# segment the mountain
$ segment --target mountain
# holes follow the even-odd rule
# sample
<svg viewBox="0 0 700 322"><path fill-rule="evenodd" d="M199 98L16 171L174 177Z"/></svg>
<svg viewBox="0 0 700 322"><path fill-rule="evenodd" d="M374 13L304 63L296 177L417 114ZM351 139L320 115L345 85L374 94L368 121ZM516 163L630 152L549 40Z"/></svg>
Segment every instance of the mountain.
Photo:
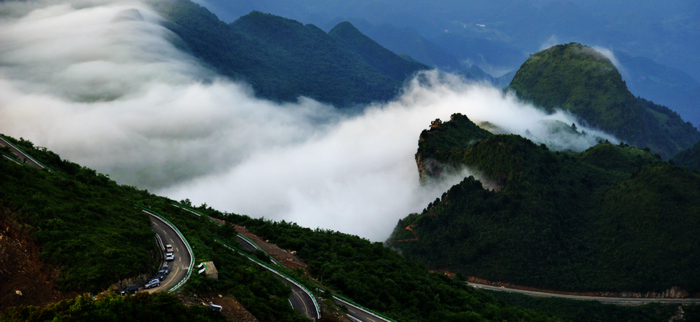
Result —
<svg viewBox="0 0 700 322"><path fill-rule="evenodd" d="M686 167L692 170L700 170L700 141L699 141L691 147L681 151L673 157L673 162L677 165Z"/></svg>
<svg viewBox="0 0 700 322"><path fill-rule="evenodd" d="M428 69L428 66L401 58L389 50L383 47L373 40L363 34L349 22L341 22L329 31L328 35L342 45L347 49L360 55L364 61L377 70L399 81L404 81L420 70Z"/></svg>
<svg viewBox="0 0 700 322"><path fill-rule="evenodd" d="M648 152L620 144L601 143L581 153L557 153L517 135L490 135L478 130L464 115L454 115L449 122L434 122L430 129L421 132L416 160L422 176L434 176L436 171L425 171L425 163L440 164L445 169L466 167L480 176L480 181L470 176L451 188L424 209L401 220L387 242L406 256L417 260L434 269L461 273L475 278L559 291L598 292L662 292L675 287L681 287L686 295L700 291L700 257L693 255L700 251L692 236L700 227L700 174L665 162Z"/></svg>
<svg viewBox="0 0 700 322"><path fill-rule="evenodd" d="M300 96L305 96L341 107L345 107L392 99L402 87L406 77L428 67L408 61L386 50L382 52L382 58L401 63L397 65L387 64L378 69L376 57L366 55L377 50L376 44L356 42L354 47L340 42L313 25L305 25L293 20L255 11L229 24L224 23L206 9L188 0L150 1L151 5L169 21L164 25L181 38L178 44L218 72L233 79L245 81L251 85L259 97L285 102L294 101ZM364 45L374 46L370 48L361 47Z"/></svg>
<svg viewBox="0 0 700 322"><path fill-rule="evenodd" d="M415 59L435 68L439 68L448 71L454 71L463 69L463 66L455 56L447 52L439 46L424 37L414 29L410 28L400 28L388 23L382 23L377 25L373 25L363 20L357 19L353 19L348 21L350 21L357 25L358 29L382 45L396 53L407 54Z"/></svg>
<svg viewBox="0 0 700 322"><path fill-rule="evenodd" d="M622 73L631 92L662 105L667 106L678 113L681 117L696 126L700 126L700 83L692 77L683 71L660 64L648 58L635 56L615 50L614 55L622 68Z"/></svg>
<svg viewBox="0 0 700 322"><path fill-rule="evenodd" d="M401 321L527 320L562 321L547 314L509 305L465 284L462 279L428 271L426 267L404 257L382 244L339 232L301 227L294 223L278 222L218 211L204 204L194 208L201 216L193 216L192 212L173 206L173 201L130 186L118 185L107 176L63 159L48 149L35 147L30 141L7 139L52 170L41 170L24 165L5 148L0 149L0 241L1 284L0 321L42 321L74 312L100 320L110 321L129 313L156 321L177 316L177 321L222 321L222 316L196 304L213 294L236 301L260 321L306 321L287 301L292 291L266 270L214 241L216 237L235 246L237 229L249 230L283 248L277 251L295 262L278 269L306 286L321 303L325 320L345 320L343 311L330 296L329 290L371 309ZM149 216L133 205L141 205L163 216L179 230L192 246L196 263L212 261L219 272L216 280L193 273L178 296L138 294L121 298L105 290L121 280L149 276L159 267L160 259ZM39 268L19 266L28 256ZM91 296L77 297L78 292L89 291L100 294L94 300ZM160 307L176 311L151 317ZM190 298L191 308L184 308L179 298ZM270 261L264 252L256 251L252 255ZM65 300L51 296L50 291L58 291ZM15 253L21 253L23 261L14 261ZM17 295L14 290L21 290L26 296ZM280 262L288 262L275 254Z"/></svg>
<svg viewBox="0 0 700 322"><path fill-rule="evenodd" d="M550 112L557 108L572 112L582 122L610 133L622 140L640 148L648 147L654 152L667 159L700 140L700 132L688 122L684 122L677 113L665 107L634 96L628 89L620 74L610 60L594 49L577 43L570 43L565 45L558 45L532 55L519 69L509 87L516 92L518 96Z"/></svg>

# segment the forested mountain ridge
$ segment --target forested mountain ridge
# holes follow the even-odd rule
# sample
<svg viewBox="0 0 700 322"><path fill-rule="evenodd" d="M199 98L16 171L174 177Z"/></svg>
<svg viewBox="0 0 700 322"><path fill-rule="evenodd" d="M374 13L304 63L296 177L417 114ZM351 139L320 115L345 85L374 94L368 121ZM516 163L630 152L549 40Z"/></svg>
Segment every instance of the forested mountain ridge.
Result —
<svg viewBox="0 0 700 322"><path fill-rule="evenodd" d="M629 91L620 74L611 61L594 49L577 43L571 43L564 45L557 45L532 55L519 69L509 87L516 92L518 96L550 112L557 107L574 113L582 122L610 133L638 148L649 147L652 151L667 159L700 140L700 133L688 122L684 122L678 114L667 108L634 96Z"/></svg>
<svg viewBox="0 0 700 322"><path fill-rule="evenodd" d="M349 22L341 22L328 32L328 35L340 43L346 48L357 53L370 65L381 72L390 76L399 81L403 81L414 74L419 70L428 69L428 66L414 61L410 61L398 56L389 50L383 47L367 36L363 34Z"/></svg>
<svg viewBox="0 0 700 322"><path fill-rule="evenodd" d="M674 156L673 161L675 164L686 167L693 170L700 170L700 140L696 144L680 152Z"/></svg>
<svg viewBox="0 0 700 322"><path fill-rule="evenodd" d="M700 227L700 174L665 162L648 152L627 146L602 143L580 153L554 152L517 135L476 135L470 141L482 136L481 140L464 144L465 135L460 140L430 133L469 133L476 126L458 114L450 121L434 126L420 136L417 159L428 160L421 151L431 151L430 147L440 146L440 153L429 154L433 161L455 167L466 166L495 184L496 190L485 189L482 184L471 176L452 187L420 213L412 214L400 220L388 242L406 256L420 261L434 269L444 269L470 276L533 287L564 291L618 292L661 292L675 286L683 288L688 294L700 291L700 257L694 255L700 251L692 236Z"/></svg>
<svg viewBox="0 0 700 322"><path fill-rule="evenodd" d="M187 50L223 75L250 83L259 97L280 101L294 101L300 96L305 96L340 107L345 107L392 99L399 91L407 77L420 70L429 69L424 65L407 61L387 50L381 52L384 63L380 67L371 57L380 51L373 43L354 42L355 46L347 46L348 39L341 43L338 36L332 37L313 25L305 25L293 20L255 11L227 25L206 9L188 0L154 1L147 2L170 22L164 25L179 36Z"/></svg>
<svg viewBox="0 0 700 322"><path fill-rule="evenodd" d="M194 273L182 289L187 293L202 294L218 294L235 299L260 321L302 321L307 320L291 308L287 299L292 292L274 276L242 256L230 251L214 241L215 236L236 246L234 224L244 225L251 231L287 249L298 251L298 256L308 264L308 271L301 269L286 272L315 292L316 297L327 305L334 305L329 293L314 287L318 283L369 308L401 321L522 321L562 321L551 315L510 305L465 284L462 280L431 272L424 266L407 259L382 244L339 232L301 227L293 223L279 222L220 212L204 205L196 207L198 211L226 222L223 226L212 224L207 216L196 217L190 212L172 206L172 201L129 186L120 186L106 176L66 160L47 149L35 147L30 141L8 139L55 172L40 170L0 157L0 223L8 222L28 229L41 250L40 260L59 269L58 287L62 290L101 292L124 277L154 272L161 262L153 254L158 252L147 214L133 204L141 205L168 218L182 233L191 245L197 262L213 261L218 269L218 281ZM221 321L224 317L201 306L184 307L178 298L169 294L152 295L142 294L125 298L106 292L94 299L89 295L41 307L31 306L7 307L9 303L0 303L0 321L42 321L79 315L107 321L129 314L155 321ZM0 232L4 241L13 238ZM157 313L160 307L173 311ZM321 282L303 277L316 276ZM31 303L32 298L26 296L25 303ZM266 255L255 254L264 260ZM6 149L0 149L2 153L9 154Z"/></svg>

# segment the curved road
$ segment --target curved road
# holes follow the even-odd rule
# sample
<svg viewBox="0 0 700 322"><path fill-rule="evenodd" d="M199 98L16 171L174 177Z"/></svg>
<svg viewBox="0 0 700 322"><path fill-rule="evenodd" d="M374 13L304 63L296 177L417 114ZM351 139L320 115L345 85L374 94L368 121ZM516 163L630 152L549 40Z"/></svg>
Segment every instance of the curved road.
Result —
<svg viewBox="0 0 700 322"><path fill-rule="evenodd" d="M348 311L347 315L354 320L363 322L367 321L369 322L384 321L389 322L393 321L381 317L368 311L345 300L334 295L333 297L336 301L337 304L346 307Z"/></svg>
<svg viewBox="0 0 700 322"><path fill-rule="evenodd" d="M191 259L186 247L175 231L160 220L150 216L153 229L160 237L164 245L171 244L174 249L174 260L164 263L170 266L170 273L161 283L159 287L153 288L148 290L149 293L161 291L168 291L168 289L176 285L187 273ZM162 250L163 259L165 259L165 251Z"/></svg>
<svg viewBox="0 0 700 322"><path fill-rule="evenodd" d="M551 297L564 298L578 300L593 300L608 303L685 303L700 303L700 299L696 298L688 299L656 298L632 298L610 297L583 296L577 295L573 295L524 290L500 287L482 284L471 283L469 281L467 284L475 288L494 291L500 291L514 293L518 293L531 296L542 297Z"/></svg>
<svg viewBox="0 0 700 322"><path fill-rule="evenodd" d="M318 319L320 318L317 313L313 299L300 287L277 274L273 274L292 289L292 293L288 299L293 309L299 312L305 316L314 319ZM239 234L237 234L236 239L244 250L251 251L258 249L258 246L244 238ZM185 207L175 205L178 207L189 212L198 217L202 215Z"/></svg>
<svg viewBox="0 0 700 322"><path fill-rule="evenodd" d="M293 308L297 311L310 318L315 319L319 318L316 311L313 299L303 290L295 284L276 274L273 274L292 289L292 293L288 299ZM258 249L255 244L253 244L239 235L235 236L243 249L250 251Z"/></svg>

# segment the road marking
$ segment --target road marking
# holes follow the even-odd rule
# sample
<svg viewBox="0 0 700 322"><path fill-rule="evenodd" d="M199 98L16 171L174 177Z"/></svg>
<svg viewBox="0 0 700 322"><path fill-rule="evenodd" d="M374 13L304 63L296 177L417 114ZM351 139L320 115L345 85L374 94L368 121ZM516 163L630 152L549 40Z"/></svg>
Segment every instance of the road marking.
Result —
<svg viewBox="0 0 700 322"><path fill-rule="evenodd" d="M308 306L307 308L306 303L303 299L302 296L299 295L293 287L292 289L293 293L299 298L301 302L304 306L305 314L308 316L312 316L309 313Z"/></svg>

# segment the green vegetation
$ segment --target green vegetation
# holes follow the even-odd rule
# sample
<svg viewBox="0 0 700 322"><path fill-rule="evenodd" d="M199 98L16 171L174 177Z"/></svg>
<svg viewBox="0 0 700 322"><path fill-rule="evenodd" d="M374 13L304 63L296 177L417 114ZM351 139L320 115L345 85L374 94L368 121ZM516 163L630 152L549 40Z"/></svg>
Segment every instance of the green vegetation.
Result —
<svg viewBox="0 0 700 322"><path fill-rule="evenodd" d="M172 201L126 186L119 186L105 176L63 160L48 150L34 147L26 140L15 141L43 163L52 165L65 179L49 172L18 165L9 161L0 161L0 201L22 215L14 219L33 230L44 248L51 247L56 254L48 254L46 260L59 264L66 289L101 289L123 277L135 275L153 270L154 260L148 252L154 245L148 216L131 204L141 205L166 217L180 229L193 247L197 262L213 260L219 272L219 280L213 280L194 274L184 288L183 292L224 294L235 298L258 319L266 321L301 321L306 319L290 308L287 299L291 290L270 273L242 256L214 242L214 236L236 246L234 224L244 225L258 235L286 249L295 250L309 266L309 271L320 283L360 304L400 321L503 321L507 320L546 321L558 319L549 314L512 305L466 285L460 273L456 279L434 273L381 244L334 231L303 228L293 223L275 222L220 212L205 205L196 208L200 213L226 220L226 225L215 225L205 216L199 217L172 205ZM452 131L467 137L475 133L487 138L451 151L447 145L426 145L443 149L457 163L472 157L458 152L462 149L475 149L481 146L505 146L514 159L530 160L535 164L549 160L569 160L566 165L589 162L592 169L605 166L592 162L598 154L613 155L605 150L616 151L623 166L613 171L600 170L601 176L584 176L591 182L617 180L605 177L625 177L629 168L639 162L644 165L629 182L629 187L621 185L613 196L624 196L626 189L637 189L653 179L655 171L664 171L665 176L678 176L688 170L663 164L654 156L634 148L599 145L578 156L558 155L516 136L491 136L475 129L466 117L455 115L442 132L438 126L426 141ZM168 294L119 297L108 294L96 298L80 297L43 308L29 307L10 308L0 317L2 321L61 319L117 319L127 314L142 320L170 319L170 312L176 312L175 320L214 321L220 318L201 307L186 308ZM516 174L505 178L503 191L517 187L519 174L544 171L542 167L508 166L495 165L491 172L510 171ZM488 196L500 194L478 188L481 184L468 178L461 189ZM314 290L314 284L300 271L286 271L290 275ZM685 200L693 189L686 184L694 180L692 176L678 188L684 190L673 200ZM119 245L116 252L104 257L105 245ZM89 249L76 247L84 240L89 240ZM581 190L587 181L574 184L573 190ZM604 202L612 203L628 201L611 197ZM84 229L76 223L87 221L90 229ZM83 261L93 257L102 259L97 263ZM110 269L115 267L123 273L117 277ZM122 227L128 227L131 232L140 231L143 236L131 234ZM423 216L413 215L410 220L420 220ZM642 189L634 193L654 194ZM145 263L141 266L131 264L140 260ZM694 258L689 255L688 264L693 265ZM441 201L430 207L440 207ZM452 125L463 124L467 129ZM101 227L104 222L111 228Z"/></svg>
<svg viewBox="0 0 700 322"><path fill-rule="evenodd" d="M198 217L187 211L172 205L172 201L164 198L156 198L149 203L149 208L168 218L183 234L191 245L195 254L196 264L208 261L213 261L218 271L218 281L194 274L183 288L185 292L201 294L216 293L229 295L236 299L252 314L260 321L308 321L300 313L292 309L287 300L291 294L291 289L278 279L270 272L260 267L243 256L231 251L215 241L215 237L220 238L233 245L239 245L235 239L236 231L230 223L222 226L213 224L206 216ZM206 209L206 204L202 208Z"/></svg>
<svg viewBox="0 0 700 322"><path fill-rule="evenodd" d="M198 305L188 307L172 294L166 293L157 293L151 294L142 292L132 296L119 296L112 293L103 293L94 298L86 294L75 298L48 305L42 308L33 306L8 308L4 313L0 313L0 321L5 322L82 321L99 321L104 322L115 321L130 321L169 322L185 321L204 322L226 321L225 317L220 313Z"/></svg>
<svg viewBox="0 0 700 322"><path fill-rule="evenodd" d="M518 96L551 112L557 107L575 114L581 122L606 131L639 148L649 147L654 152L667 159L700 140L700 133L689 123L682 120L678 114L665 107L643 99L634 97L629 91L619 72L608 59L592 48L575 43L558 45L532 55L519 69L509 87L517 92Z"/></svg>
<svg viewBox="0 0 700 322"><path fill-rule="evenodd" d="M171 205L171 201L128 186L120 186L106 176L92 170L64 160L54 153L44 148L36 148L30 141L7 138L45 165L52 167L59 175L47 171L19 165L6 160L0 161L0 207L10 209L16 214L12 220L29 229L42 248L41 261L60 267L57 283L62 290L99 292L122 279L156 271L160 259L153 255L157 250L149 216L133 204L142 205L167 217L182 231L192 246L198 261L214 260L219 270L219 280L215 281L194 275L186 285L185 291L202 293L214 291L233 296L257 318L264 321L304 321L304 317L290 307L287 298L292 291L271 274L239 255L234 254L213 241L215 235L235 244L235 230L229 224L221 227L211 224L205 217L199 218ZM7 314L11 321L21 312L42 318L57 310L57 315L64 319L59 306L43 308L18 308ZM158 309L158 300L152 301L140 302L146 307L133 310ZM98 302L94 309L104 313Z"/></svg>
<svg viewBox="0 0 700 322"><path fill-rule="evenodd" d="M693 170L700 170L700 141L699 141L691 147L680 152L673 158L673 162L677 165L686 167Z"/></svg>
<svg viewBox="0 0 700 322"><path fill-rule="evenodd" d="M129 202L134 202L152 197L148 193L128 186L119 186L105 175L96 175L95 171L65 162L65 169L75 170L72 179L64 179L51 173L20 165L4 160L0 165L0 207L10 209L17 215L14 219L32 231L36 240L43 248L41 255L44 262L61 267L57 283L61 290L97 292L122 279L154 270L156 266L156 259L152 254L156 246L149 219L141 211L130 206ZM35 157L54 154L44 150L30 150ZM30 144L24 140L24 146Z"/></svg>
<svg viewBox="0 0 700 322"><path fill-rule="evenodd" d="M470 176L454 186L419 214L412 214L400 221L388 243L410 258L416 259L435 269L445 269L494 281L501 281L547 289L570 291L664 291L676 285L691 293L700 291L700 250L694 236L700 225L700 174L664 162L656 155L621 144L601 143L579 154L553 152L517 135L494 135L469 145L463 143L455 144L439 135L443 127L454 133L462 133L456 126L468 131L474 126L460 117L460 122L447 122L421 135L419 151L432 151L426 147L440 146L440 152L430 154L433 160L455 166L466 166L479 172L497 187L497 191L484 189L482 183Z"/></svg>
<svg viewBox="0 0 700 322"><path fill-rule="evenodd" d="M402 81L412 76L416 71L427 69L429 67L413 60L407 60L395 54L389 50L383 47L370 38L363 34L349 22L342 22L329 31L328 35L342 45L347 49L360 55L364 61L377 70L389 76L398 81Z"/></svg>
<svg viewBox="0 0 700 322"><path fill-rule="evenodd" d="M153 0L147 2L172 23L165 24L184 41L183 47L221 73L234 79L247 81L260 97L281 101L295 101L300 96L306 96L341 107L346 107L362 103L389 100L397 94L407 76L428 67L421 64L409 62L383 48L377 48L375 43L358 43L359 35L332 37L313 25L304 25L296 21L260 12L253 12L227 25L206 9L188 0L158 1ZM376 58L387 59L379 63Z"/></svg>
<svg viewBox="0 0 700 322"><path fill-rule="evenodd" d="M224 214L226 221L242 225L258 235L286 249L293 250L309 265L309 272L323 284L358 303L399 321L503 321L507 320L544 321L557 319L543 313L527 310L498 301L483 292L467 286L462 280L449 278L442 274L429 272L425 267L409 260L381 244L338 232L326 230L304 228L293 223L268 221L230 214Z"/></svg>
<svg viewBox="0 0 700 322"><path fill-rule="evenodd" d="M604 304L597 301L586 301L545 297L533 297L515 293L503 292L492 292L487 292L500 300L535 310L543 311L575 322L618 322L622 321L637 322L647 322L670 321L673 316L677 314L680 304L650 304L639 306L627 305ZM682 306L685 318L680 321L697 321L698 314L694 313L700 306L693 305L691 306Z"/></svg>

